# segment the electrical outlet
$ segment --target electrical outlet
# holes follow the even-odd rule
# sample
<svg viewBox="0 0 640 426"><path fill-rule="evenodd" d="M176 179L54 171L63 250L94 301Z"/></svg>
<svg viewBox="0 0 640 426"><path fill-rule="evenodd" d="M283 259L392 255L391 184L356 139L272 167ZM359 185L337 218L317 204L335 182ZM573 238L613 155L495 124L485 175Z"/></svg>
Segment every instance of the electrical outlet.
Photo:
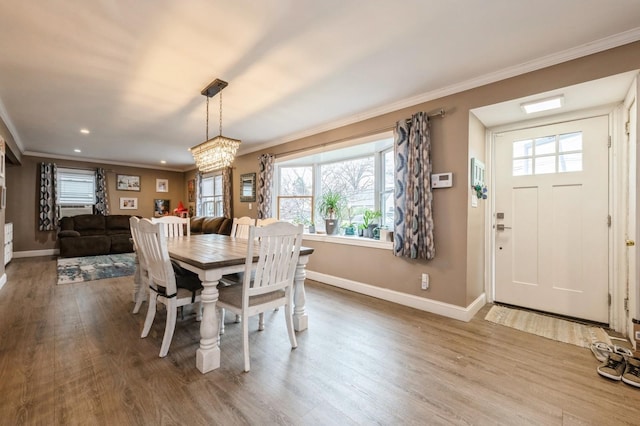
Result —
<svg viewBox="0 0 640 426"><path fill-rule="evenodd" d="M422 276L421 286L422 290L427 290L429 287L429 276L427 273L423 273Z"/></svg>

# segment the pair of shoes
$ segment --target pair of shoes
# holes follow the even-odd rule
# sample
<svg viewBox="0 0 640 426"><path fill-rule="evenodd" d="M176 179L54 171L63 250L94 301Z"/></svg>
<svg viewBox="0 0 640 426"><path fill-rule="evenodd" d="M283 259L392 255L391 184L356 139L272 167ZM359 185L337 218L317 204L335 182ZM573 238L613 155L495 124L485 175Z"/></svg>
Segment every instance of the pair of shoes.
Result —
<svg viewBox="0 0 640 426"><path fill-rule="evenodd" d="M615 345L610 345L604 342L593 342L590 348L592 352L598 361L603 362L607 361L611 353L615 353L621 355L626 358L627 357L633 357L633 353L630 349L623 347Z"/></svg>
<svg viewBox="0 0 640 426"><path fill-rule="evenodd" d="M616 353L610 353L607 360L601 365L597 367L597 372L602 376L614 380L620 381L624 372L625 372L626 364L624 356Z"/></svg>
<svg viewBox="0 0 640 426"><path fill-rule="evenodd" d="M640 358L631 357L626 360L626 368L621 378L622 381L629 385L640 388Z"/></svg>

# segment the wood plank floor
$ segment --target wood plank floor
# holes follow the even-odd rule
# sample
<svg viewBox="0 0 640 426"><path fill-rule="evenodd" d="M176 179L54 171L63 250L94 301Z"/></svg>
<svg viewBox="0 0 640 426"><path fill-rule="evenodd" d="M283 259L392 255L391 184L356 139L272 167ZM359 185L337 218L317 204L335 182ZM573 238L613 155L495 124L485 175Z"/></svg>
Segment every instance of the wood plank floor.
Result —
<svg viewBox="0 0 640 426"><path fill-rule="evenodd" d="M250 326L251 373L243 373L240 327L227 318L227 328L221 344L221 368L202 376L194 367L199 328L190 310L179 320L168 357L158 358L164 324L165 312L159 312L148 339L139 339L147 304L138 315L131 314L132 277L126 277L79 284L56 285L55 259L49 258L15 259L7 267L8 282L0 292L0 425L146 425L169 424L210 425L262 425L283 424L306 425L355 425L506 424L513 425L640 424L640 389L601 378L596 373L597 362L589 350L531 335L485 321L486 307L468 324L308 281L309 330L297 334L299 348L290 350L282 311L266 313L266 331L257 332L257 317Z"/></svg>

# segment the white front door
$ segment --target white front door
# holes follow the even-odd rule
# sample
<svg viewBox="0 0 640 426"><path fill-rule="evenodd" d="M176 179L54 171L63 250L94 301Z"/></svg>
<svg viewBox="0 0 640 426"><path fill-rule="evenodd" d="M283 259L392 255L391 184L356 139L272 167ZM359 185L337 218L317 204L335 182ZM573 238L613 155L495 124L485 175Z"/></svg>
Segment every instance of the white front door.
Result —
<svg viewBox="0 0 640 426"><path fill-rule="evenodd" d="M496 186L494 219L495 227L495 301L563 315L605 323L609 323L608 244L608 152L609 121L607 116L591 118L515 131L500 133L495 136L495 166Z"/></svg>

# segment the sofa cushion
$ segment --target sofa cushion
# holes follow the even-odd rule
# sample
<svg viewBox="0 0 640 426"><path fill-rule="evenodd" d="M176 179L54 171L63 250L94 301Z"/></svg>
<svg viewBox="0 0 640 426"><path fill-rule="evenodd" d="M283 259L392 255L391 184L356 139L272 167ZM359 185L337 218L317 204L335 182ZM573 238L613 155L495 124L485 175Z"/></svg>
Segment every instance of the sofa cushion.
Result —
<svg viewBox="0 0 640 426"><path fill-rule="evenodd" d="M89 214L84 215L78 215L73 217L74 229L82 235L105 235L105 216Z"/></svg>
<svg viewBox="0 0 640 426"><path fill-rule="evenodd" d="M113 231L118 230L123 231L130 232L130 215L109 215L105 217L106 229L109 231Z"/></svg>
<svg viewBox="0 0 640 426"><path fill-rule="evenodd" d="M65 257L74 257L100 255L109 254L111 247L111 238L103 235L101 236L85 236L77 238L60 238L60 256Z"/></svg>
<svg viewBox="0 0 640 426"><path fill-rule="evenodd" d="M130 234L116 234L109 237L111 242L110 247L110 253L126 253L133 252L133 244L132 239Z"/></svg>
<svg viewBox="0 0 640 426"><path fill-rule="evenodd" d="M81 235L78 231L72 230L63 230L58 233L58 237L62 238L67 237L80 237Z"/></svg>
<svg viewBox="0 0 640 426"><path fill-rule="evenodd" d="M203 222L205 218L203 217L192 217L190 220L190 229L192 233L200 233L202 232L202 228Z"/></svg>
<svg viewBox="0 0 640 426"><path fill-rule="evenodd" d="M227 219L224 217L206 217L203 222L202 228L202 232L206 234L217 233L221 233L219 229L223 228L224 224Z"/></svg>

